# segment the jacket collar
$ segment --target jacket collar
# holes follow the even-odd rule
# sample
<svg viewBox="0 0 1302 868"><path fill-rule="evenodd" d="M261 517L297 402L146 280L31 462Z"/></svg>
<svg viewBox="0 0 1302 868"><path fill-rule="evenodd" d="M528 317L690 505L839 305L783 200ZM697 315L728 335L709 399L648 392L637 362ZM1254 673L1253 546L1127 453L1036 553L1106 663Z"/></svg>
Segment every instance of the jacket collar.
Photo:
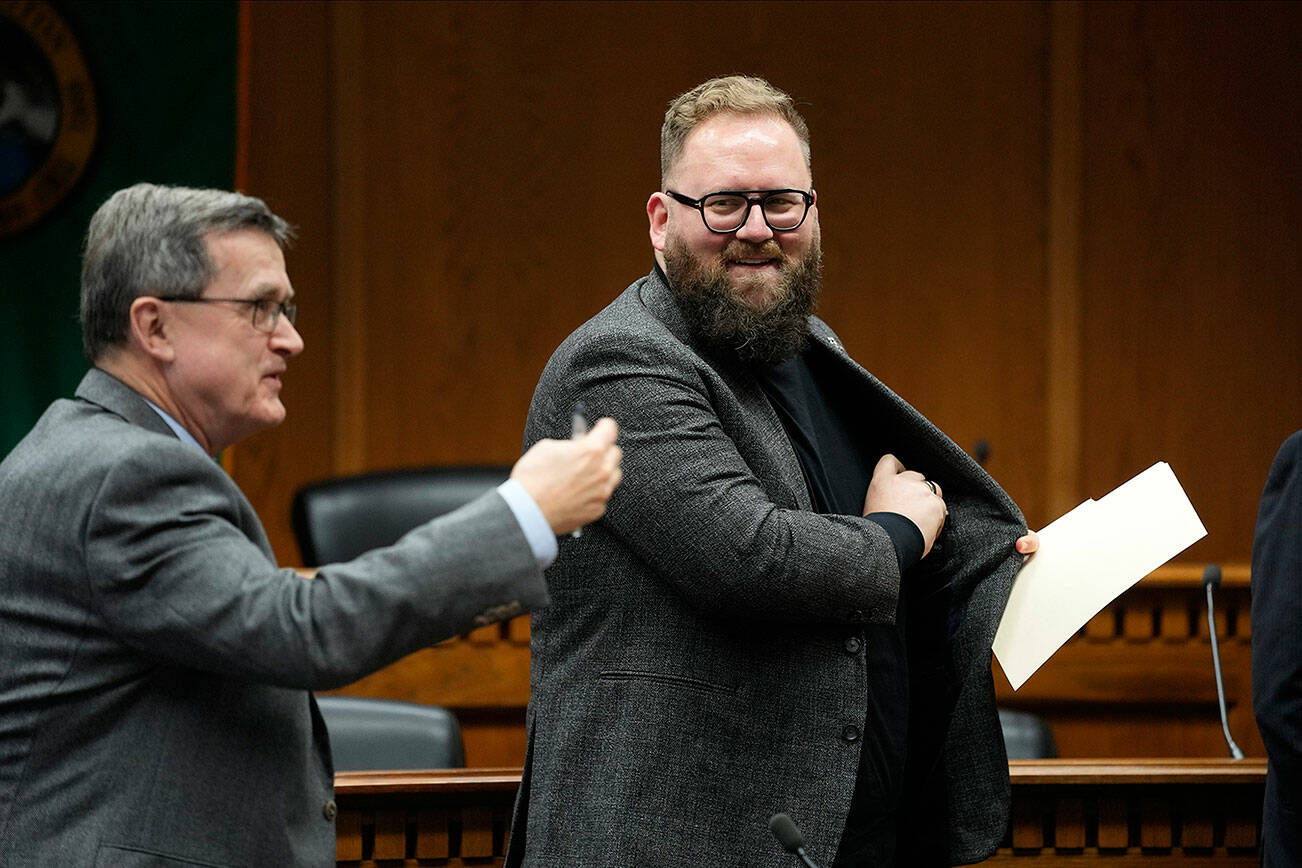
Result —
<svg viewBox="0 0 1302 868"><path fill-rule="evenodd" d="M709 354L709 348L688 324L669 285L667 277L657 263L649 275L636 285L639 299L643 305L674 337L700 354ZM711 361L718 361L711 353Z"/></svg>
<svg viewBox="0 0 1302 868"><path fill-rule="evenodd" d="M97 405L129 422L152 432L175 438L175 434L160 415L153 410L140 394L118 379L98 368L92 367L83 378L75 393L78 399Z"/></svg>

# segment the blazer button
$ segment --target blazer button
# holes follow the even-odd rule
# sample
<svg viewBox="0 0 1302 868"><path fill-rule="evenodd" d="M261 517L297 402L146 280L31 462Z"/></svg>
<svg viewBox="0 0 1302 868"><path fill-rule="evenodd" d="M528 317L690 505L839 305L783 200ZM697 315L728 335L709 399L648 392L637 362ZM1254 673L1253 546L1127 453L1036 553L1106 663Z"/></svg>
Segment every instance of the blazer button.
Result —
<svg viewBox="0 0 1302 868"><path fill-rule="evenodd" d="M847 653L853 655L857 655L862 648L862 641L856 636L850 636L845 639L844 644L844 648Z"/></svg>
<svg viewBox="0 0 1302 868"><path fill-rule="evenodd" d="M842 731L842 736L843 740L849 743L857 742L860 738L861 734L859 728L852 724L847 724Z"/></svg>
<svg viewBox="0 0 1302 868"><path fill-rule="evenodd" d="M324 804L322 811L324 817L327 821L334 822L338 813L338 809L335 800L331 799Z"/></svg>

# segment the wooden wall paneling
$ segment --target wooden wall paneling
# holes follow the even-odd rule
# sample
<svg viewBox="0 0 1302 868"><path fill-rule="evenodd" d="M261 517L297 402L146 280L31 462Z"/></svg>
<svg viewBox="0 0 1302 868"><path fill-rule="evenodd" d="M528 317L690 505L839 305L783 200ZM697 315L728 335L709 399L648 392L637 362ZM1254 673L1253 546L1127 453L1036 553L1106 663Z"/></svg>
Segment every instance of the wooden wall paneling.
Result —
<svg viewBox="0 0 1302 868"><path fill-rule="evenodd" d="M376 313L374 294L370 292L373 247L366 231L376 204L366 124L374 107L375 84L367 75L371 65L366 38L370 18L360 4L340 1L329 6L329 54L331 65L329 88L331 115L330 138L334 168L329 185L333 194L331 262L335 277L334 331L331 352L321 357L332 362L335 391L333 475L353 474L368 469L368 436L372 415L366 398L374 373L402 378L401 369L384 372L369 369L368 341L373 331L366 326Z"/></svg>
<svg viewBox="0 0 1302 868"><path fill-rule="evenodd" d="M511 460L536 373L558 340L648 266L641 202L656 183L656 127L667 96L722 68L757 70L797 94L812 123L827 254L826 313L856 355L968 447L980 436L994 445L990 466L1038 527L1072 499L1073 437L1081 443L1078 499L1104 492L1157 458L1171 458L1213 533L1191 557L1245 558L1256 497L1273 449L1298 419L1297 162L1296 8L1285 4L812 4L750 4L743 28L760 35L779 23L796 45L819 45L819 64L714 38L740 22L728 4L292 4L250 4L248 179L303 228L290 267L303 291L306 352L287 381L290 422L237 450L237 477L263 515L281 558L293 558L284 514L295 485L336 471L410 464ZM1078 146L1080 232L1071 225ZM1072 359L1079 359L1080 398L1072 400ZM1078 136L1072 134L1076 82L1081 96ZM1081 305L1079 330L1072 325L1071 292ZM1079 14L1079 70L1072 62Z"/></svg>
<svg viewBox="0 0 1302 868"><path fill-rule="evenodd" d="M1182 557L1204 560L1243 560L1250 548L1257 504L1270 461L1283 438L1302 423L1302 274L1298 252L1302 247L1302 177L1299 173L1302 71L1297 50L1302 12L1295 4L1118 3L1084 5L1082 273L1084 359L1083 384L1084 495L1098 496L1159 459L1172 464L1210 533Z"/></svg>
<svg viewBox="0 0 1302 868"><path fill-rule="evenodd" d="M979 436L994 446L989 466L1038 527L1074 501L1104 493L1159 458L1170 461L1211 532L1186 558L1246 561L1257 500L1273 450L1302 417L1298 245L1298 7L1285 4L783 4L701 3L247 3L247 186L301 227L289 257L307 350L289 369L286 424L229 451L231 471L261 514L282 563L298 560L288 529L289 496L302 483L337 473L414 464L512 461L536 375L557 342L650 266L642 204L658 183L657 132L666 100L718 71L757 71L796 95L811 125L826 257L824 313L857 358L969 448ZM1149 613L1119 609L1090 621L1082 641L1111 648L1120 636L1157 662L1182 617L1160 602ZM510 733L521 677L490 673L499 701L468 706L490 732ZM422 654L432 668L485 673L442 647ZM1246 660L1246 605L1224 616ZM757 54L752 45L778 31L798 50ZM1068 738L1097 739L1112 724L1101 714ZM1231 720L1251 720L1241 699ZM1210 746L1200 729L1186 744Z"/></svg>
<svg viewBox="0 0 1302 868"><path fill-rule="evenodd" d="M610 61L611 41L587 39L584 24L617 37L616 11L597 7L576 22L565 8L524 4L418 4L367 8L366 74L371 101L365 116L353 120L367 149L368 188L385 207L373 209L363 229L371 255L368 275L373 314L368 320L368 461L372 466L511 460L518 455L525 412L539 371L559 339L647 267L642 203L654 177L654 126L641 149L625 146L633 139L624 117L591 118L630 76ZM629 252L609 280L593 274L592 264L621 248ZM611 163L625 175L618 185L608 184Z"/></svg>
<svg viewBox="0 0 1302 868"><path fill-rule="evenodd" d="M1044 498L1046 369L1044 201L1047 195L1046 7L991 4L863 4L858 14L809 34L811 41L832 51L827 67L815 66L816 80L783 84L808 103L827 259L824 314L853 355L971 452L979 438L992 446L988 469L1008 489L1035 527L1047 521Z"/></svg>
<svg viewBox="0 0 1302 868"><path fill-rule="evenodd" d="M333 475L337 426L333 424L337 380L331 360L335 329L335 271L332 261L332 178L334 135L328 112L330 23L328 5L322 2L256 3L241 2L242 73L249 77L240 87L247 100L240 114L248 119L241 130L247 162L241 173L245 192L264 198L272 209L297 227L297 239L286 253L287 267L301 311L297 326L305 342L305 353L290 363L282 396L288 414L285 422L226 451L225 464L259 514L281 564L301 562L289 525L289 505L293 492L303 483Z"/></svg>
<svg viewBox="0 0 1302 868"><path fill-rule="evenodd" d="M1045 336L1029 324L1039 316L1043 257L1039 210L1043 195L1042 13L1009 7L818 4L793 17L787 4L751 4L747 17L753 30L778 20L795 45L820 44L821 63L811 67L801 52L755 55L744 40L720 44L715 35L738 22L727 4L688 7L659 4L365 4L331 5L336 210L334 259L341 295L338 328L336 455L356 455L359 438L366 468L436 462L505 461L518 454L521 423L538 371L560 338L650 266L642 205L657 182L657 133L664 102L677 91L723 69L756 69L799 96L814 126L817 177L827 214L828 315L870 366L895 356L901 391L948 426L969 449L978 435L990 439L1019 500L1035 501L1043 439L1024 411L1043 390L1039 361ZM651 88L646 70L662 67L666 51L679 60ZM861 46L865 33L878 43L866 57Z"/></svg>
<svg viewBox="0 0 1302 868"><path fill-rule="evenodd" d="M1050 5L1048 168L1046 314L1048 328L1046 424L1047 446L1045 485L1049 521L1067 512L1081 501L1081 285L1080 260L1081 176L1081 4L1070 0ZM1040 528L1046 521L1036 521L1030 526Z"/></svg>

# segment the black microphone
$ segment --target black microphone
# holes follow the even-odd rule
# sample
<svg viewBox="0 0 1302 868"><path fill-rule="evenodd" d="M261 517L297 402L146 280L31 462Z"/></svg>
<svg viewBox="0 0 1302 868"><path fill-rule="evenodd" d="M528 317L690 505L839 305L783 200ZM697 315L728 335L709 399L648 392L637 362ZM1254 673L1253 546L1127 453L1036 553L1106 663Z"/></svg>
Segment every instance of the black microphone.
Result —
<svg viewBox="0 0 1302 868"><path fill-rule="evenodd" d="M1206 593L1208 623L1218 700L1223 733L1233 759L1243 759L1245 755L1232 737L1228 724L1227 709L1223 685L1223 679L1218 646L1218 639L1213 610L1213 587L1220 585L1222 578L1221 568L1216 564L1208 564L1203 571L1202 579Z"/></svg>
<svg viewBox="0 0 1302 868"><path fill-rule="evenodd" d="M804 851L804 841L801 832L789 816L784 813L779 813L772 816L769 821L769 828L784 849L799 858L807 868L819 868Z"/></svg>

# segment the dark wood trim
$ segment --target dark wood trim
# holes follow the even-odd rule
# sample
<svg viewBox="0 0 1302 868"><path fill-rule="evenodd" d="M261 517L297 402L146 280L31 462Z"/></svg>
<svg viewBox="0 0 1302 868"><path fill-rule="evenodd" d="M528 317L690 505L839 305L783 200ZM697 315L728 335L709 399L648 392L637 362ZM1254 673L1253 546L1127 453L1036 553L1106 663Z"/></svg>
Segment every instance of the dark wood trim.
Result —
<svg viewBox="0 0 1302 868"><path fill-rule="evenodd" d="M1029 858L1059 862L1100 861L1110 865L1167 865L1248 866L1256 864L1266 763L1261 759L1112 759L1104 760L1028 760L1009 763L1013 802L1010 826L992 863L1023 862ZM339 866L373 865L388 859L407 859L406 865L502 865L520 770L513 767L457 770L341 773L337 775Z"/></svg>
<svg viewBox="0 0 1302 868"><path fill-rule="evenodd" d="M1238 783L1263 784L1266 771L1266 759L1250 758L1241 760L1197 758L1139 758L1135 759L1086 759L1010 760L1010 778L1014 787L1049 784L1073 785L1088 784L1124 785Z"/></svg>

